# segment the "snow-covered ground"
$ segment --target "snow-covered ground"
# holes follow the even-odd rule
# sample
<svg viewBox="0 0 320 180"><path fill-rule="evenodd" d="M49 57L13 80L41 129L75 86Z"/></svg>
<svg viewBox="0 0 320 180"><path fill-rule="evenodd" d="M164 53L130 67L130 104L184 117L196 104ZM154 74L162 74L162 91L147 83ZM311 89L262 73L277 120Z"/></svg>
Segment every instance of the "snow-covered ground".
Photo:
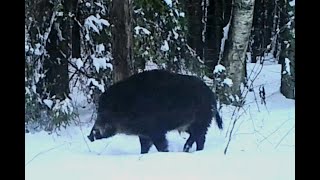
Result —
<svg viewBox="0 0 320 180"><path fill-rule="evenodd" d="M121 179L126 180L167 179L228 180L295 180L295 101L287 99L279 92L280 82L280 65L264 65L262 71L253 84L255 91L248 93L245 106L235 114L240 117L236 124L227 153L223 153L228 141L232 117L235 107L229 106L222 109L221 113L224 123L224 131L219 131L214 120L208 132L204 150L195 152L195 143L191 153L183 153L182 149L188 135L170 131L167 135L169 143L169 153L158 153L154 145L148 154L141 155L138 137L122 135L117 135L111 138L90 143L86 137L89 133L93 122L90 122L92 111L84 108L80 112L80 118L83 123L79 126L71 126L57 134L49 134L45 132L25 133L25 180L75 180L106 179L110 180ZM266 95L266 105L261 104L258 90L264 84ZM248 64L248 76L253 69L255 74L262 65Z"/></svg>

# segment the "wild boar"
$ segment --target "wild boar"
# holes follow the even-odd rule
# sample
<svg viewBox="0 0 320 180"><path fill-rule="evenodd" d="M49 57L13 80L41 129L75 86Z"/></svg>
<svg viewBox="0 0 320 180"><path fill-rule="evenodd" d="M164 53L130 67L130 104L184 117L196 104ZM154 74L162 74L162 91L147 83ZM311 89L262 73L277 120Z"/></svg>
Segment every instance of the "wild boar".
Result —
<svg viewBox="0 0 320 180"><path fill-rule="evenodd" d="M183 131L190 134L184 146L183 151L188 153L194 142L196 143L196 150L203 150L205 141L205 136L213 118L214 118L219 129L223 129L223 123L218 111L215 94L212 91L202 80L194 76L173 73L163 70L151 70L136 74L124 80L118 82L109 87L99 98L98 111L97 118L88 138L91 142L97 139L107 138L120 133L139 136L141 148L141 153L147 153L153 143L159 152L168 152L168 143L166 137L166 132L174 130Z"/></svg>

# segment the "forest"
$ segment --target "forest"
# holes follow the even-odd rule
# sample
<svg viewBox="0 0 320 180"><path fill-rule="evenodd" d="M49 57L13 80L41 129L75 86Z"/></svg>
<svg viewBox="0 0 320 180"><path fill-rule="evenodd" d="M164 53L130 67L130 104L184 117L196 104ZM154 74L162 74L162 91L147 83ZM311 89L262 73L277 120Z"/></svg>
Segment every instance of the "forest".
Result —
<svg viewBox="0 0 320 180"><path fill-rule="evenodd" d="M25 113L26 131L33 129L52 131L61 127L66 127L76 118L78 107L71 96L76 93L83 95L89 105L96 107L99 95L107 90L109 86L136 73L151 69L165 69L171 72L193 75L200 77L208 84L217 95L221 106L230 104L240 108L245 102L245 94L254 90L247 69L247 63L261 64L272 63L281 64L281 82L280 91L286 98L295 99L295 20L294 1L280 0L176 0L169 1L157 0L67 0L25 0ZM264 87L262 86L257 93L264 100Z"/></svg>
<svg viewBox="0 0 320 180"><path fill-rule="evenodd" d="M100 179L117 180L128 179L132 180L151 179L168 180L189 179L210 180L214 179L229 180L295 180L295 0L25 0L25 180L77 180Z"/></svg>

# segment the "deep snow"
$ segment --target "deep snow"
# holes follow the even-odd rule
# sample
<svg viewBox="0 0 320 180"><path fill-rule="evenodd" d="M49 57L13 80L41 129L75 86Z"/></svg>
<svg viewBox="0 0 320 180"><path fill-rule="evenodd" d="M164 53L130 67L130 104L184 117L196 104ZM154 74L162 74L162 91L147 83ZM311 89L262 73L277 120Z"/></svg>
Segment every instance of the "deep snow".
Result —
<svg viewBox="0 0 320 180"><path fill-rule="evenodd" d="M89 133L93 123L90 119L92 112L91 108L79 109L81 125L74 125L62 130L57 134L49 134L45 132L25 133L25 164L26 180L57 180L122 179L134 180L151 179L195 179L204 180L208 179L225 180L295 180L295 101L287 99L279 92L281 69L280 65L269 64L264 66L260 74L253 84L255 92L249 92L244 107L236 114L241 115L237 123L226 155L223 154L228 138L231 116L235 108L231 106L223 107L221 113L224 123L224 131L219 131L214 120L208 132L204 150L195 153L195 144L191 153L183 153L182 149L188 135L183 133L171 132L167 134L169 145L169 153L159 153L153 145L148 155L140 155L140 145L137 136L117 135L111 138L90 143L86 137ZM261 104L258 90L264 84L266 95L266 105ZM255 64L248 64L248 76L253 69L253 76L262 65ZM83 104L83 99L74 95L73 99L77 99L79 104Z"/></svg>

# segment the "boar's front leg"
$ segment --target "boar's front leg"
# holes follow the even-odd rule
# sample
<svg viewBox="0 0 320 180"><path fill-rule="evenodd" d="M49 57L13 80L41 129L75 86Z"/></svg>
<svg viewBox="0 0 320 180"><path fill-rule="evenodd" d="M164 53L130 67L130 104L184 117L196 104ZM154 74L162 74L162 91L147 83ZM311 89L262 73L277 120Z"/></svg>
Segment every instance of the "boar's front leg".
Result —
<svg viewBox="0 0 320 180"><path fill-rule="evenodd" d="M140 143L141 147L141 154L143 154L148 153L148 152L153 144L150 138L146 137L139 136Z"/></svg>
<svg viewBox="0 0 320 180"><path fill-rule="evenodd" d="M196 138L193 133L190 133L190 135L185 144L183 150L185 152L189 152L189 151L196 139Z"/></svg>

